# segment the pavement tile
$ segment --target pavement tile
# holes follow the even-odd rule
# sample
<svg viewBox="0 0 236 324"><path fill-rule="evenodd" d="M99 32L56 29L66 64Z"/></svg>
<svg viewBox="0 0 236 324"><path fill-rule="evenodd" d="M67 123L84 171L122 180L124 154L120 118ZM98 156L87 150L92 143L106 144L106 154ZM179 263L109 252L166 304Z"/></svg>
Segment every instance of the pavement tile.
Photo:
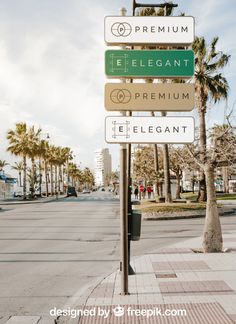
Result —
<svg viewBox="0 0 236 324"><path fill-rule="evenodd" d="M210 267L203 261L172 261L168 262L153 262L153 268L155 272L159 271L168 270L178 271L179 270L203 270L210 269Z"/></svg>
<svg viewBox="0 0 236 324"><path fill-rule="evenodd" d="M233 290L223 281L212 281L208 280L210 281L190 281L168 282L160 282L159 285L161 293L167 294L184 293L200 293L229 292L233 292Z"/></svg>
<svg viewBox="0 0 236 324"><path fill-rule="evenodd" d="M13 316L5 323L8 324L37 324L39 322L40 318L39 316Z"/></svg>
<svg viewBox="0 0 236 324"><path fill-rule="evenodd" d="M53 324L53 320L54 321L53 317L45 317L41 318L41 320L37 323L40 324Z"/></svg>
<svg viewBox="0 0 236 324"><path fill-rule="evenodd" d="M151 324L157 323L158 324L183 324L181 323L190 324L230 324L235 322L227 315L221 306L217 303L180 304L182 303L174 304L157 304L148 303L144 304L138 305L129 304L122 306L102 306L100 305L96 307L96 316L82 316L78 324L106 324L134 324L138 323ZM172 312L178 316L167 316L165 311ZM108 316L101 316L104 312L105 310ZM93 309L91 306L88 310Z"/></svg>
<svg viewBox="0 0 236 324"><path fill-rule="evenodd" d="M156 253L142 256L133 260L132 265L136 273L134 276L129 276L129 289L130 295L126 296L120 296L121 286L121 278L118 270L104 280L102 282L90 297L87 302L87 306L102 305L113 305L112 307L119 305L134 305L131 307L143 307L143 305L162 305L162 307L186 306L191 315L187 318L178 319L174 318L156 318L148 319L136 317L135 321L131 318L121 318L112 316L106 321L90 319L92 321L80 322L79 324L105 323L110 324L142 323L151 324L157 323L164 324L227 324L234 323L236 311L236 285L235 276L236 264L235 253L212 254L194 253L189 249L185 249L182 242L172 245L170 249L161 249ZM201 248L201 238L193 238L186 241L186 246ZM156 274L161 275L166 274L176 273L177 278L156 278ZM232 244L236 239L228 235L224 238L232 239L227 242Z"/></svg>
<svg viewBox="0 0 236 324"><path fill-rule="evenodd" d="M233 323L236 323L236 314L229 314L229 317L232 319Z"/></svg>

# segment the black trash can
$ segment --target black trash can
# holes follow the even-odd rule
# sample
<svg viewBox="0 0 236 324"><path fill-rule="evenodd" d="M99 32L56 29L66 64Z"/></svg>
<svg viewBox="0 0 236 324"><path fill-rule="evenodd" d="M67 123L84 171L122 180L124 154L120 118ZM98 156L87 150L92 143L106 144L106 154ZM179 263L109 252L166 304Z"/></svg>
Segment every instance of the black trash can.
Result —
<svg viewBox="0 0 236 324"><path fill-rule="evenodd" d="M132 210L131 217L131 240L134 241L138 241L140 239L141 233L141 220L142 216L141 215L141 211L137 210Z"/></svg>

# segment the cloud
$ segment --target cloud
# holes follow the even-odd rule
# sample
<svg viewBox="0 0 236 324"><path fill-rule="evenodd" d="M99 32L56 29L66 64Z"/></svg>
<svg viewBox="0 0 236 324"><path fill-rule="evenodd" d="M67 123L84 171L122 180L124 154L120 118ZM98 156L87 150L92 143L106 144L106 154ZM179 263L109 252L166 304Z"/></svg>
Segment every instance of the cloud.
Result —
<svg viewBox="0 0 236 324"><path fill-rule="evenodd" d="M103 6L93 5L98 17L96 18L88 5L73 0L68 7L64 1L59 1L59 7L55 8L51 1L44 1L40 4L24 1L23 4L15 4L19 11L13 10L10 17L9 11L13 9L11 5L5 4L6 13L2 20L2 31L0 45L0 89L1 101L9 103L9 110L5 112L8 117L5 121L9 128L13 128L15 122L23 120L41 127L51 134L52 140L63 145L77 148L86 146L86 160L90 163L93 151L89 152L89 146L93 147L94 138L98 137L98 132L102 133L100 138L103 142L103 125L105 110L103 106L103 86L105 81L104 72L103 54L105 49L103 42ZM22 9L27 5L28 14L27 19ZM54 13L55 9L60 13L56 18ZM42 14L47 9L46 15ZM83 16L83 12L89 13Z"/></svg>
<svg viewBox="0 0 236 324"><path fill-rule="evenodd" d="M93 166L93 152L98 147L108 147L117 154L119 145L106 145L104 141L104 118L106 114L103 102L103 90L106 79L104 73L104 54L106 47L104 43L103 28L104 15L118 15L120 6L126 6L130 15L132 1L124 0L111 1L103 0L98 1L64 0L3 0L0 4L0 100L1 122L0 139L1 159L11 159L5 152L7 144L5 139L6 129L13 128L16 121L23 121L42 127L44 132L49 132L53 144L72 147L79 161L83 161L85 165ZM183 0L176 12L183 11L196 17L196 31L198 35L204 35L209 42L215 34L220 36L219 44L223 50L232 55L230 66L225 72L233 89L235 85L235 43L232 37L235 29L234 16L235 6L232 0L227 0L227 6L219 0L207 0L199 5L199 1L191 1Z"/></svg>

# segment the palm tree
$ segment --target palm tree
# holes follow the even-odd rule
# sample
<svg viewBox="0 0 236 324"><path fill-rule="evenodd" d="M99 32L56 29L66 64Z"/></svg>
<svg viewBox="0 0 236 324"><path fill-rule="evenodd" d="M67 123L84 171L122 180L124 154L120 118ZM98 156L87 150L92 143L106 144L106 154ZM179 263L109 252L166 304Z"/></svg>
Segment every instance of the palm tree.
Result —
<svg viewBox="0 0 236 324"><path fill-rule="evenodd" d="M19 186L22 187L22 181L21 177L23 169L23 165L22 161L18 162L15 162L15 165L11 167L13 169L17 171L18 172L19 180Z"/></svg>
<svg viewBox="0 0 236 324"><path fill-rule="evenodd" d="M48 160L50 168L50 180L51 196L55 194L55 179L54 174L55 174L54 170L56 155L56 146L52 145L49 145L49 155Z"/></svg>
<svg viewBox="0 0 236 324"><path fill-rule="evenodd" d="M30 179L31 179L30 183L31 191L31 195L33 199L35 196L35 184L37 180L36 169L35 158L39 156L40 152L39 151L39 146L40 140L39 135L40 137L41 130L40 128L36 130L34 126L30 127L28 132L29 144L29 149L28 156L31 160L32 167L31 168L31 174L32 172Z"/></svg>
<svg viewBox="0 0 236 324"><path fill-rule="evenodd" d="M27 166L27 156L29 153L29 140L26 123L22 122L16 124L15 130L9 130L7 133L7 138L9 142L9 147L8 145L7 151L8 151L17 156L21 156L23 160L23 199L26 199L26 186Z"/></svg>
<svg viewBox="0 0 236 324"><path fill-rule="evenodd" d="M42 180L42 171L41 158L43 161L43 167L44 171L45 183L46 196L48 197L49 192L48 183L49 178L48 173L48 167L50 155L50 147L49 142L45 140L41 140L39 143L39 148L38 146L39 152L39 157L40 161L39 165L40 165L39 169L40 175L40 184L42 183L41 178ZM40 187L40 191L41 193L41 189Z"/></svg>
<svg viewBox="0 0 236 324"><path fill-rule="evenodd" d="M87 166L83 171L83 175L86 188L90 188L94 183L94 176L90 169Z"/></svg>
<svg viewBox="0 0 236 324"><path fill-rule="evenodd" d="M43 176L42 173L45 166L45 164L43 167L42 158L44 162L45 161L46 149L46 143L49 143L45 140L39 140L38 145L38 152L39 164L38 162L39 168L39 193L41 197L42 191L42 180ZM48 196L47 184L46 186L46 196ZM45 181L47 183L47 178L46 176Z"/></svg>
<svg viewBox="0 0 236 324"><path fill-rule="evenodd" d="M230 55L228 55L216 50L216 46L218 41L218 37L214 38L209 46L207 47L204 37L196 37L192 46L195 56L195 85L196 101L199 118L199 126L200 136L199 143L202 161L203 163L206 155L206 122L205 118L207 110L207 104L210 98L215 103L222 99L226 99L228 95L228 89L229 89L227 81L220 71L226 66L229 61ZM199 201L203 201L206 200L206 184L204 172L202 170L200 177L200 182Z"/></svg>
<svg viewBox="0 0 236 324"><path fill-rule="evenodd" d="M4 167L8 165L10 165L4 160L0 160L0 172L2 173L3 172L4 174Z"/></svg>
<svg viewBox="0 0 236 324"><path fill-rule="evenodd" d="M63 154L65 158L66 164L67 181L67 186L68 188L69 180L69 163L70 165L69 161L73 160L73 153L71 149L72 148L66 147L64 147L63 150Z"/></svg>

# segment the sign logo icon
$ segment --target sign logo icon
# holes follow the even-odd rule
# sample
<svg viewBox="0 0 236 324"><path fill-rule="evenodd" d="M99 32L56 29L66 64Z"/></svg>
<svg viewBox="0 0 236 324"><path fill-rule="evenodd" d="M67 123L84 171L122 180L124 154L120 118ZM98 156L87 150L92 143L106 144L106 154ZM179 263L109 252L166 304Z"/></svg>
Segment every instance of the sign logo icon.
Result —
<svg viewBox="0 0 236 324"><path fill-rule="evenodd" d="M115 89L111 92L110 97L111 101L116 104L126 104L130 102L132 96L130 91L126 89Z"/></svg>
<svg viewBox="0 0 236 324"><path fill-rule="evenodd" d="M126 37L130 35L132 31L132 28L130 24L125 22L121 23L117 22L111 26L111 31L114 36L119 37Z"/></svg>
<svg viewBox="0 0 236 324"><path fill-rule="evenodd" d="M131 136L129 134L130 130L130 126L129 128L130 122L128 121L121 122L113 121L112 124L113 125L112 130L113 133L112 138L116 139L120 137L127 139Z"/></svg>
<svg viewBox="0 0 236 324"><path fill-rule="evenodd" d="M112 310L115 316L118 317L122 317L123 316L125 312L124 307L122 307L119 305Z"/></svg>

